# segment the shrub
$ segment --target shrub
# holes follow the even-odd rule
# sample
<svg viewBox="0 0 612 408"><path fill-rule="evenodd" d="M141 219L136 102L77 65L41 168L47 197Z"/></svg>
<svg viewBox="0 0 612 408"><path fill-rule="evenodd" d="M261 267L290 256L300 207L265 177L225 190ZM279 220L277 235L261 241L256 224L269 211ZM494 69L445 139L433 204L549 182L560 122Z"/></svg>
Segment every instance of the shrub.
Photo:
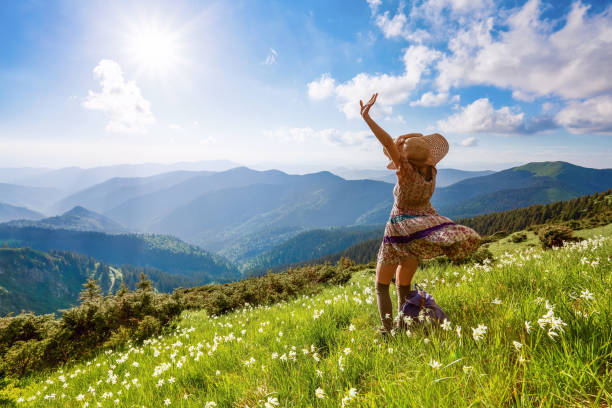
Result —
<svg viewBox="0 0 612 408"><path fill-rule="evenodd" d="M526 241L527 237L527 234L524 232L517 232L510 237L510 241L514 243L518 243Z"/></svg>
<svg viewBox="0 0 612 408"><path fill-rule="evenodd" d="M564 241L575 241L579 239L572 236L573 232L571 228L561 225L548 225L543 227L538 230L538 236L541 243L543 249L548 249L554 247L558 247L563 246Z"/></svg>
<svg viewBox="0 0 612 408"><path fill-rule="evenodd" d="M489 249L485 246L481 245L477 250L473 252L468 256L464 258L452 261L453 264L458 265L468 263L483 263L487 259L494 262L495 258Z"/></svg>

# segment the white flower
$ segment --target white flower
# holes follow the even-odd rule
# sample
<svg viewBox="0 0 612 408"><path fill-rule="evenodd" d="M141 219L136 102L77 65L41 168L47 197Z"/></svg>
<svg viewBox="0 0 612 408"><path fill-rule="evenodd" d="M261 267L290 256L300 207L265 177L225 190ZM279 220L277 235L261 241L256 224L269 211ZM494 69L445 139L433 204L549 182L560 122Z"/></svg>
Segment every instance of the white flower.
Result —
<svg viewBox="0 0 612 408"><path fill-rule="evenodd" d="M500 300L497 298L496 298L490 303L498 305L502 304L501 300Z"/></svg>
<svg viewBox="0 0 612 408"><path fill-rule="evenodd" d="M221 374L220 370L216 370L216 373L214 374L219 375Z"/></svg>
<svg viewBox="0 0 612 408"><path fill-rule="evenodd" d="M326 397L325 393L323 389L319 387L319 388L316 389L315 392L316 397L322 399Z"/></svg>
<svg viewBox="0 0 612 408"><path fill-rule="evenodd" d="M316 374L317 376L322 378L323 374L321 370L317 369L316 370Z"/></svg>
<svg viewBox="0 0 612 408"><path fill-rule="evenodd" d="M431 359L429 363L430 366L435 370L439 369L441 367L441 363L440 363L436 360Z"/></svg>
<svg viewBox="0 0 612 408"><path fill-rule="evenodd" d="M164 401L164 405L168 406L169 405L171 404L171 400L169 399L165 399Z"/></svg>
<svg viewBox="0 0 612 408"><path fill-rule="evenodd" d="M515 348L517 351L521 349L523 345L522 343L515 341L513 341L513 344Z"/></svg>
<svg viewBox="0 0 612 408"><path fill-rule="evenodd" d="M519 360L519 363L523 364L528 361L529 360L527 360L522 356L524 355L519 355L518 362Z"/></svg>
<svg viewBox="0 0 612 408"><path fill-rule="evenodd" d="M352 324L351 324L348 329L350 331L351 331L355 330L355 326Z"/></svg>
<svg viewBox="0 0 612 408"><path fill-rule="evenodd" d="M585 299L586 300L590 300L594 299L594 297L592 293L587 289L586 289L582 291L580 297Z"/></svg>
<svg viewBox="0 0 612 408"><path fill-rule="evenodd" d="M527 333L530 333L531 325L532 324L528 321L525 321L525 326Z"/></svg>
<svg viewBox="0 0 612 408"><path fill-rule="evenodd" d="M479 324L477 328L472 328L473 332L473 336L474 340L478 341L482 339L482 337L486 334L487 326L480 324Z"/></svg>
<svg viewBox="0 0 612 408"><path fill-rule="evenodd" d="M267 401L265 404L265 408L272 408L279 405L278 399L275 397L269 396L271 397L268 397Z"/></svg>
<svg viewBox="0 0 612 408"><path fill-rule="evenodd" d="M463 369L464 373L468 374L469 373L473 370L473 367L471 366L463 366Z"/></svg>
<svg viewBox="0 0 612 408"><path fill-rule="evenodd" d="M205 405L205 408L213 408L217 406L216 402L212 401L208 401Z"/></svg>
<svg viewBox="0 0 612 408"><path fill-rule="evenodd" d="M347 355L351 352L351 349L347 347L347 348L344 349L344 354Z"/></svg>
<svg viewBox="0 0 612 408"><path fill-rule="evenodd" d="M78 401L82 401L85 397L85 395L84 394L81 394L77 395L75 399Z"/></svg>
<svg viewBox="0 0 612 408"><path fill-rule="evenodd" d="M462 330L461 326L456 326L455 330L457 334L458 337L461 338L461 328Z"/></svg>
<svg viewBox="0 0 612 408"><path fill-rule="evenodd" d="M451 330L451 322L447 319L445 319L441 326L443 330L445 330L446 331Z"/></svg>
<svg viewBox="0 0 612 408"><path fill-rule="evenodd" d="M390 347L389 346L388 351L389 354L393 354L393 350L394 351L392 347Z"/></svg>

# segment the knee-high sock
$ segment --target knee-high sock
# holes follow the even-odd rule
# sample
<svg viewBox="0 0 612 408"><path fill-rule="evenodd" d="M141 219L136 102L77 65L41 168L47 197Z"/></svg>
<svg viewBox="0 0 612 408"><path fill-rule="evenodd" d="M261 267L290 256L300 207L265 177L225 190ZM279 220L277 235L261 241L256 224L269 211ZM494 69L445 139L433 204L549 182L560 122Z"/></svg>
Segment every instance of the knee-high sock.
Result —
<svg viewBox="0 0 612 408"><path fill-rule="evenodd" d="M401 310L402 305L405 301L407 296L408 297L411 293L411 286L410 284L408 285L398 285L396 286L397 290L398 304L398 314Z"/></svg>
<svg viewBox="0 0 612 408"><path fill-rule="evenodd" d="M376 290L379 313L384 329L388 331L391 331L393 324L393 318L392 305L391 298L389 294L389 284L384 284L377 281L375 285Z"/></svg>

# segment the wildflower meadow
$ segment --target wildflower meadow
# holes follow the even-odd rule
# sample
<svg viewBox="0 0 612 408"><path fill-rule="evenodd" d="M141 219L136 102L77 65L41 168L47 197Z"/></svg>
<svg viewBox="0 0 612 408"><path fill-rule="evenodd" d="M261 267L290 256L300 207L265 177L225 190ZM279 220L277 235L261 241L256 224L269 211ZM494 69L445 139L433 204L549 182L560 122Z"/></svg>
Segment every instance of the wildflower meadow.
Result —
<svg viewBox="0 0 612 408"><path fill-rule="evenodd" d="M94 359L47 374L31 377L13 387L15 406L24 407L368 407L490 407L511 406L534 407L600 407L612 405L612 279L611 270L612 238L600 235L546 251L532 246L501 254L495 261L462 265L436 265L418 271L414 281L433 295L451 319L439 325L425 319L404 319L407 328L395 331L387 340L375 333L380 323L374 293L374 269L368 268L355 272L348 283L327 288L323 292L268 306L245 305L242 309L221 316L207 315L205 311L183 311L178 328L159 336L119 349L102 351ZM393 292L395 320L399 317Z"/></svg>

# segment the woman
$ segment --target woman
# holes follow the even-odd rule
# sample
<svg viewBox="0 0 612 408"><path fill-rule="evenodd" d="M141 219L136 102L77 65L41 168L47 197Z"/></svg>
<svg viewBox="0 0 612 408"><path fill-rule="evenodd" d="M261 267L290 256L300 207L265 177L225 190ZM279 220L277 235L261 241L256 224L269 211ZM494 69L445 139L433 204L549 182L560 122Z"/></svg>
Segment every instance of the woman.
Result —
<svg viewBox="0 0 612 408"><path fill-rule="evenodd" d="M375 285L379 312L382 324L380 334L387 335L393 328L393 316L391 299L389 293L389 285L395 272L398 297L398 315L402 304L409 293L412 279L420 260L445 255L452 259L463 258L475 250L480 244L480 236L472 228L456 224L451 219L439 215L429 202L434 191L437 171L435 166L448 152L449 145L445 138L438 134L423 135L416 133L401 135L394 140L369 116L369 110L375 102L378 94L374 94L368 103L364 105L360 99L361 115L383 146L383 151L391 161L386 168L396 169L397 182L394 188L394 202L377 258L376 279Z"/></svg>

